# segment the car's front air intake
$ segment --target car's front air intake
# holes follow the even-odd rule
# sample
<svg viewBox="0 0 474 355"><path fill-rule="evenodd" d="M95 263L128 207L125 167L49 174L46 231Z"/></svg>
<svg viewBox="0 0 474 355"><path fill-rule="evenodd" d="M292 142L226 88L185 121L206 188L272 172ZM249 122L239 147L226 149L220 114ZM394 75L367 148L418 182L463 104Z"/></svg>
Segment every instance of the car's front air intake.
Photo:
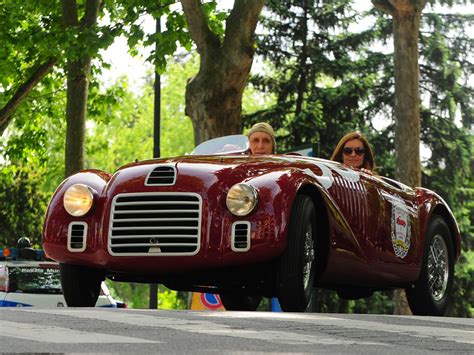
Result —
<svg viewBox="0 0 474 355"><path fill-rule="evenodd" d="M68 240L67 247L70 252L82 252L86 249L87 231L88 230L86 222L71 222L68 227Z"/></svg>
<svg viewBox="0 0 474 355"><path fill-rule="evenodd" d="M250 248L250 241L251 227L250 222L246 221L241 221L237 222L234 222L232 226L231 237L231 249L236 252L247 252Z"/></svg>
<svg viewBox="0 0 474 355"><path fill-rule="evenodd" d="M154 168L149 174L146 179L145 186L170 186L175 184L176 180L176 170L174 166L166 165L161 165Z"/></svg>
<svg viewBox="0 0 474 355"><path fill-rule="evenodd" d="M202 200L199 195L192 193L124 193L116 196L112 201L108 248L111 255L147 255L151 256L164 255L194 255L199 251L200 241Z"/></svg>

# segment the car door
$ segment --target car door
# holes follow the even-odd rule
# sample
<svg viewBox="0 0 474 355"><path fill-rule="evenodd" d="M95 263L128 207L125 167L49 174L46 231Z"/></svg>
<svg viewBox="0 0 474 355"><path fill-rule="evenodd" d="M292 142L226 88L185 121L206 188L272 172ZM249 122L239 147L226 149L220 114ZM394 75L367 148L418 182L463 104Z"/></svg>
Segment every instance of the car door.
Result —
<svg viewBox="0 0 474 355"><path fill-rule="evenodd" d="M328 191L351 230L354 240L355 245L346 246L348 250L361 253L360 257L369 263L373 260L378 260L376 227L377 221L380 217L378 194L377 190L372 182L372 177L359 171L347 168L343 166L334 164L335 165L328 165L332 173L331 178L331 185L328 189ZM343 244L338 246L344 248Z"/></svg>

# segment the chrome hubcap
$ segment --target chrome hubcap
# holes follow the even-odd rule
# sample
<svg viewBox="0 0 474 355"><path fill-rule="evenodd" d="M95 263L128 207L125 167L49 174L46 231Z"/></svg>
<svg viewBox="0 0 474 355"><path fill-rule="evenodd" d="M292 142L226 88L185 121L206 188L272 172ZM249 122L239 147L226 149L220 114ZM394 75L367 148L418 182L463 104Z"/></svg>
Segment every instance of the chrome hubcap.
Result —
<svg viewBox="0 0 474 355"><path fill-rule="evenodd" d="M442 299L445 294L447 288L449 273L449 259L446 243L441 235L438 234L434 236L431 242L427 263L428 279L430 289L432 296L435 301Z"/></svg>
<svg viewBox="0 0 474 355"><path fill-rule="evenodd" d="M305 234L304 255L304 265L303 274L304 286L305 290L307 289L309 284L310 280L311 271L313 262L315 258L314 245L312 226L309 222L307 230Z"/></svg>

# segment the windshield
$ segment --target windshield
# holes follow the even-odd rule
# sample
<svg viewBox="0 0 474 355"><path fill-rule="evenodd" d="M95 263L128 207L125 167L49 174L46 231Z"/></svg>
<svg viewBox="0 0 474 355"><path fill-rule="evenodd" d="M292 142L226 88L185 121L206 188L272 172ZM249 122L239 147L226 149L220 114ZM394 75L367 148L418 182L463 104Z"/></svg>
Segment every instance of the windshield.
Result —
<svg viewBox="0 0 474 355"><path fill-rule="evenodd" d="M59 273L59 268L55 267L29 266L24 266L20 267L8 267L9 275L9 291L12 292L35 293L60 294L62 293Z"/></svg>
<svg viewBox="0 0 474 355"><path fill-rule="evenodd" d="M190 155L207 155L222 154L239 153L245 152L248 148L248 138L243 135L230 135L209 140L198 145L195 149Z"/></svg>

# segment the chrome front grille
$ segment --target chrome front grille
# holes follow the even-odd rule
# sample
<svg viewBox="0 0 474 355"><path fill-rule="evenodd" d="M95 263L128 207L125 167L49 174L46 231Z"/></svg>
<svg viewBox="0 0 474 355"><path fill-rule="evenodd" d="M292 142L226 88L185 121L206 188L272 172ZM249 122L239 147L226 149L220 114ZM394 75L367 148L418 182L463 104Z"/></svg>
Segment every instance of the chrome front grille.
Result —
<svg viewBox="0 0 474 355"><path fill-rule="evenodd" d="M194 255L199 251L200 241L202 200L199 195L192 193L128 193L118 195L113 199L110 219L108 249L111 255L147 255L151 256L162 255Z"/></svg>

